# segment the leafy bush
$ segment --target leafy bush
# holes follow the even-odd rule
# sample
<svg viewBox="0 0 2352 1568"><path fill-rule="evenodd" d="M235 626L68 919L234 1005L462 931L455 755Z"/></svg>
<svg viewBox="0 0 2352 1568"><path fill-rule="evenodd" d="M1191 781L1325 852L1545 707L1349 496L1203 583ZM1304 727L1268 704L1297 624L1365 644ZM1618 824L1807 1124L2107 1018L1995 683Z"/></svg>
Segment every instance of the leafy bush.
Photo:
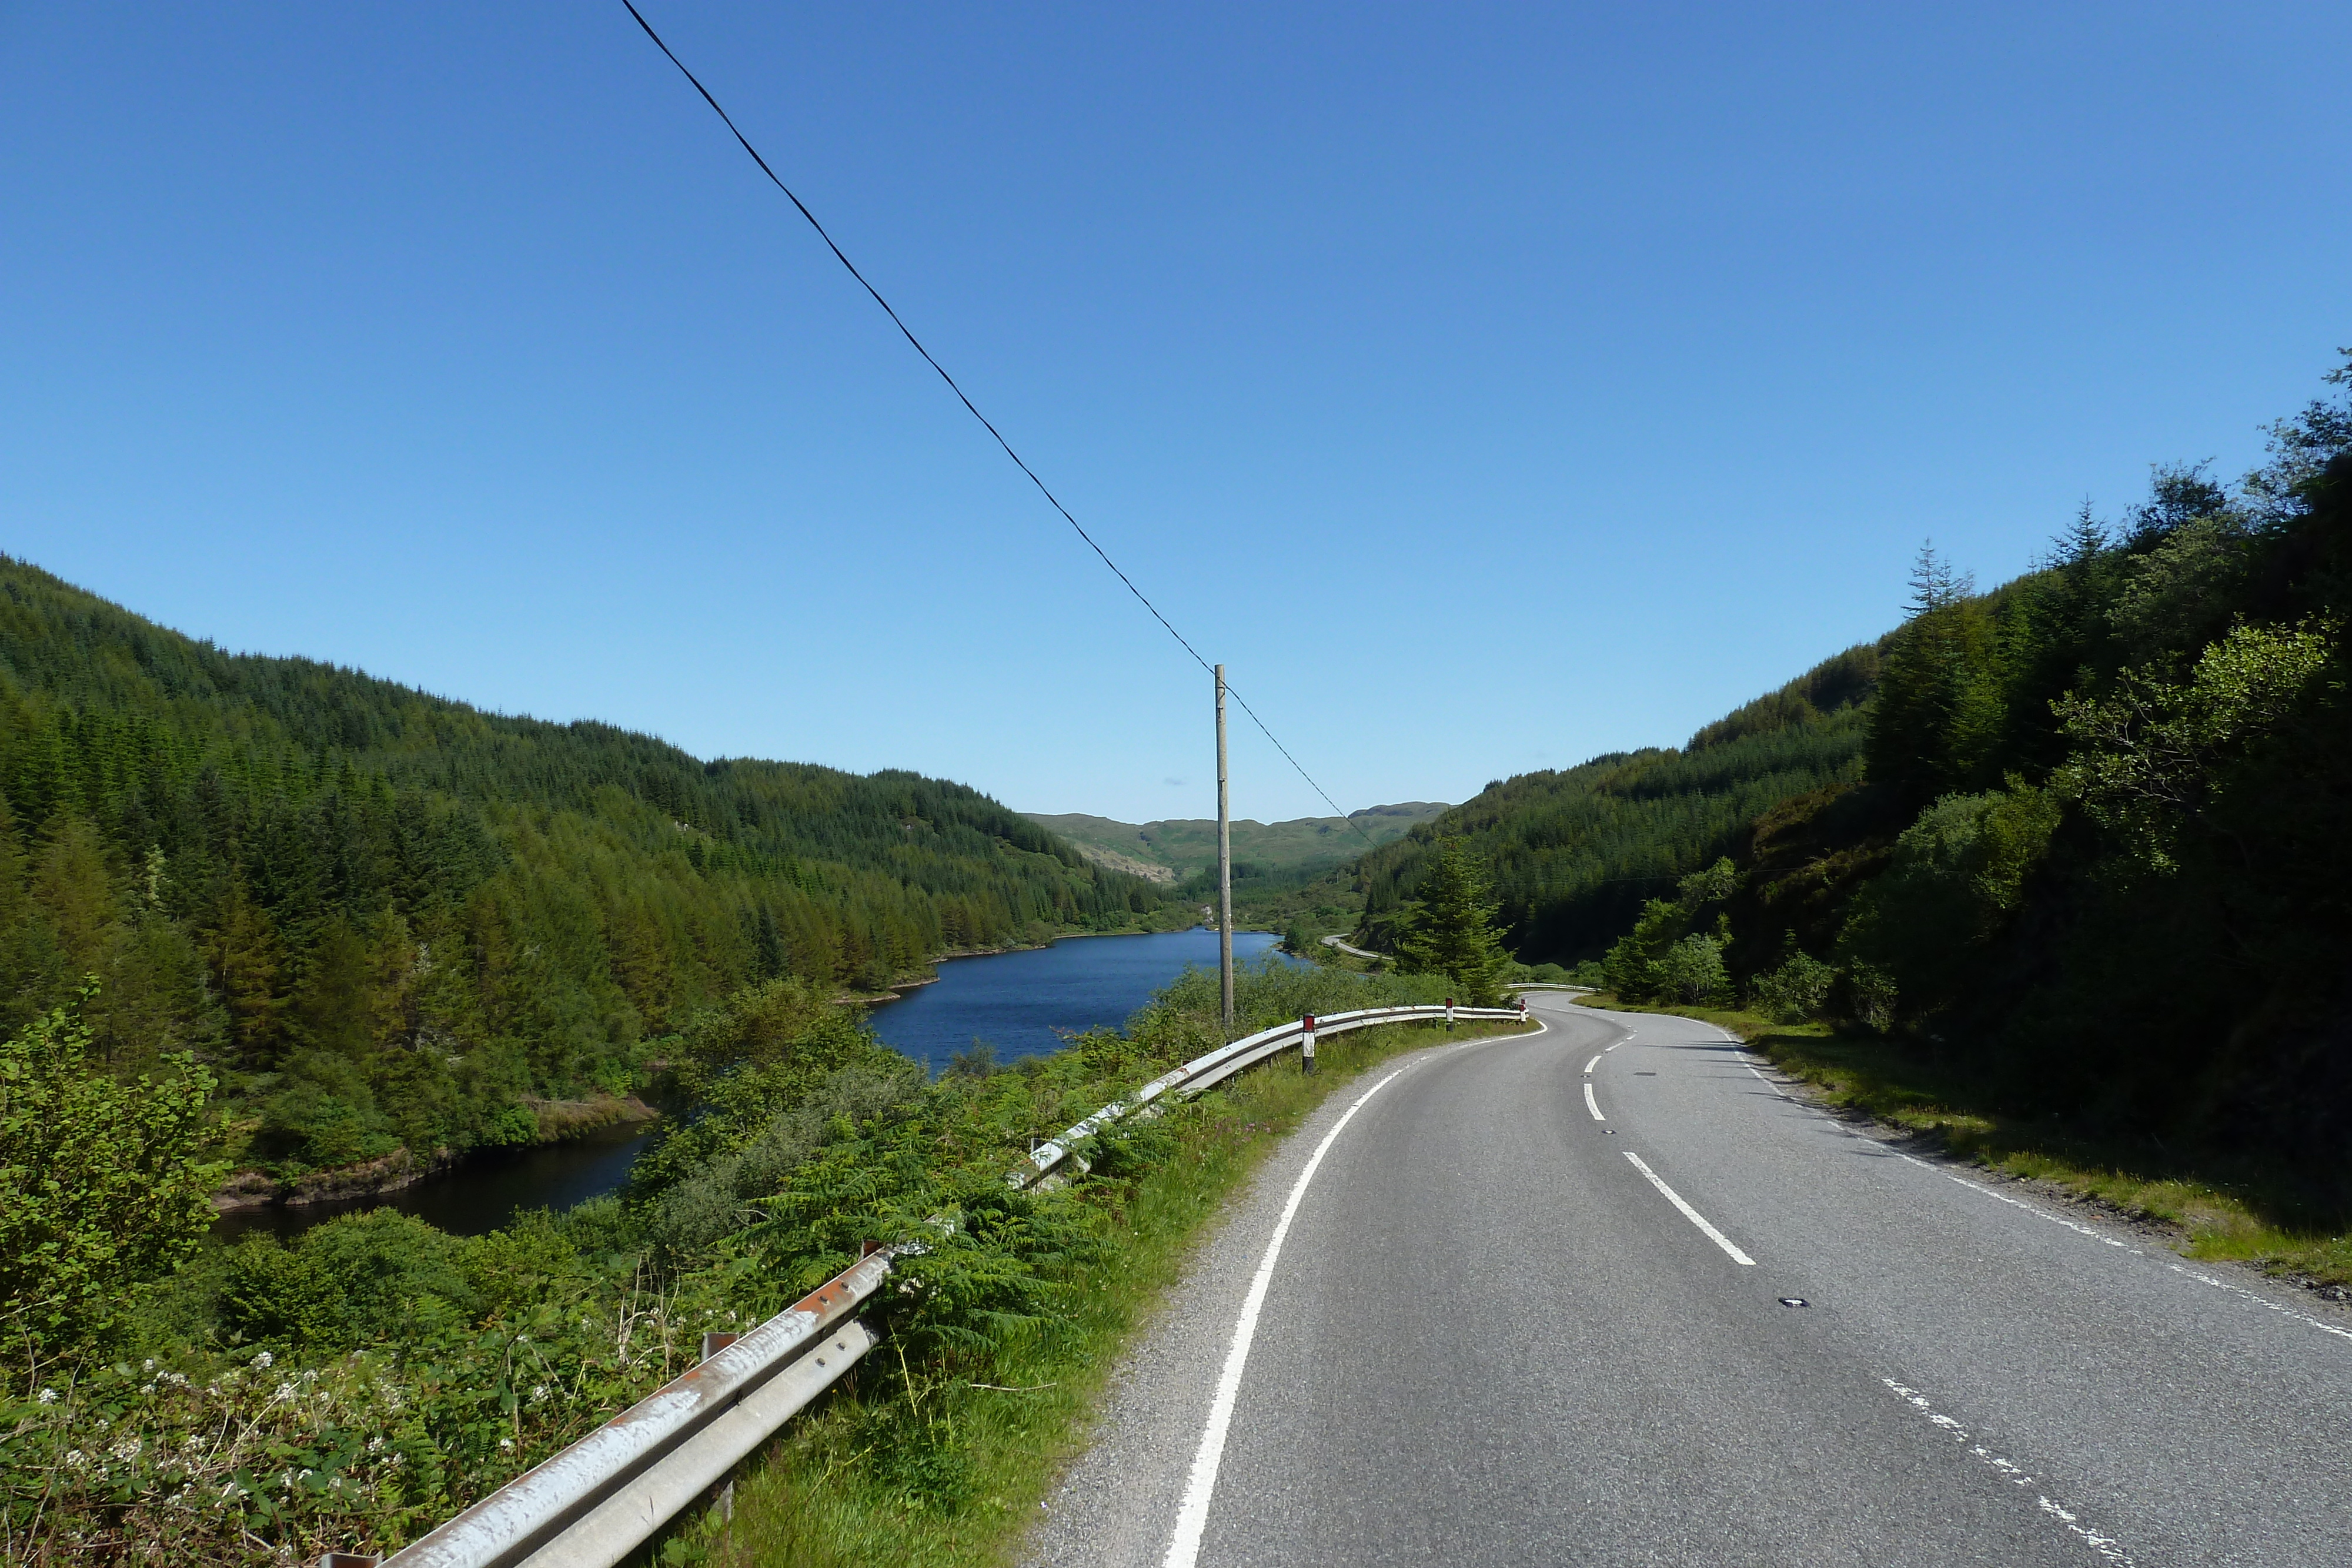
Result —
<svg viewBox="0 0 2352 1568"><path fill-rule="evenodd" d="M1756 977L1750 986L1751 1004L1779 1023L1805 1022L1822 1016L1837 979L1837 971L1832 967L1800 951L1792 951L1779 967Z"/></svg>
<svg viewBox="0 0 2352 1568"><path fill-rule="evenodd" d="M1723 956L1732 942L1727 924L1718 912L1712 931L1702 933L1693 929L1705 911L1735 894L1739 885L1738 873L1727 857L1680 880L1675 900L1650 899L1633 930L1612 946L1599 966L1606 988L1625 1000L1639 1001L1665 998L1693 1003L1727 994L1730 981Z"/></svg>
<svg viewBox="0 0 2352 1568"><path fill-rule="evenodd" d="M18 1317L18 1333L54 1351L100 1333L138 1286L166 1272L193 1254L214 1217L209 1199L225 1169L197 1158L211 1077L184 1056L170 1060L173 1076L123 1083L89 1061L90 1034L78 1001L46 1013L0 1042L0 1298Z"/></svg>
<svg viewBox="0 0 2352 1568"><path fill-rule="evenodd" d="M2021 905L2028 879L2045 856L2063 811L2057 796L2011 779L2009 789L1944 797L1927 808L1897 841L1892 864L1858 898L1839 943L1843 956L1882 974L1901 990L1915 1015L1956 1000L1973 951L1999 936Z"/></svg>
<svg viewBox="0 0 2352 1568"><path fill-rule="evenodd" d="M1896 1018L1899 992L1895 981L1886 974L1866 964L1856 963L1846 971L1847 1009L1854 1021L1881 1035L1892 1030Z"/></svg>
<svg viewBox="0 0 2352 1568"><path fill-rule="evenodd" d="M1718 999L1729 994L1729 977L1723 957L1723 945L1715 937L1693 933L1675 943L1654 967L1655 984L1670 997L1689 1005Z"/></svg>
<svg viewBox="0 0 2352 1568"><path fill-rule="evenodd" d="M402 1336L412 1320L449 1317L475 1304L462 1263L465 1243L415 1218L387 1208L333 1218L303 1232L290 1248L268 1236L248 1237L230 1252L222 1292L221 1324L233 1340L289 1351L332 1354Z"/></svg>

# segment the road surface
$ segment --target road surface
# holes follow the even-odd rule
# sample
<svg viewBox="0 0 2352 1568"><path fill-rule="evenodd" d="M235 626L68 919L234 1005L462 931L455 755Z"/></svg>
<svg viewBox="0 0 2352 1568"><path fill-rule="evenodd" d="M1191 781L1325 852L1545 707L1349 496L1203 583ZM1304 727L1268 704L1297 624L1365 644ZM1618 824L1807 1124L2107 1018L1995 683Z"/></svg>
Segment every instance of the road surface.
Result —
<svg viewBox="0 0 2352 1568"><path fill-rule="evenodd" d="M1537 995L1546 1033L1437 1048L1379 1068L1332 1099L1281 1151L1203 1250L1181 1292L1123 1367L1092 1448L1052 1496L1029 1546L1037 1564L1712 1563L2352 1563L2352 1315L2240 1271L2185 1262L2151 1238L1901 1150L1790 1097L1756 1059L1696 1020L1596 1011Z"/></svg>

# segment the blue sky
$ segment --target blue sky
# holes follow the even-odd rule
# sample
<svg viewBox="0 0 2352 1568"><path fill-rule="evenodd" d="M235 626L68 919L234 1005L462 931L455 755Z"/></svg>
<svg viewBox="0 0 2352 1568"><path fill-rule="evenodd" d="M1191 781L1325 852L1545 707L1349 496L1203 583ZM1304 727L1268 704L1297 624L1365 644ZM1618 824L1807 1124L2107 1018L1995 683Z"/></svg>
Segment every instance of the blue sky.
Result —
<svg viewBox="0 0 2352 1568"><path fill-rule="evenodd" d="M2084 498L2112 516L2143 491L2150 462L2208 459L2233 476L2261 457L2260 425L2307 402L2352 331L2352 12L2338 5L1711 7L688 5L655 0L647 14L1024 455L1343 805L1469 796L1491 778L1664 743L1895 621L1923 537L1990 584L2024 569ZM0 549L226 647L320 656L505 711L612 719L689 748L952 776L1025 810L1191 817L1213 809L1208 683L971 422L614 4L0 7ZM1324 808L1236 714L1234 810L1269 820Z"/></svg>

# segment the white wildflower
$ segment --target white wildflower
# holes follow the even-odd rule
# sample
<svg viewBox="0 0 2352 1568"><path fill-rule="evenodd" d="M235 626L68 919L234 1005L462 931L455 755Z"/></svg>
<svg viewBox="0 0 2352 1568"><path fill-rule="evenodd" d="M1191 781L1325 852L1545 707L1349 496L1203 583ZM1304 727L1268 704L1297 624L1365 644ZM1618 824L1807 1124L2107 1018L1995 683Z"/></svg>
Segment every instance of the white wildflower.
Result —
<svg viewBox="0 0 2352 1568"><path fill-rule="evenodd" d="M280 1384L274 1392L273 1397L277 1399L284 1399L291 1397L297 1391L296 1385L290 1380Z"/></svg>
<svg viewBox="0 0 2352 1568"><path fill-rule="evenodd" d="M272 1366L274 1358L271 1354L265 1350L256 1356L252 1364L257 1369L265 1370Z"/></svg>
<svg viewBox="0 0 2352 1568"><path fill-rule="evenodd" d="M126 1461L136 1459L143 1449L143 1443L138 1437L132 1437L115 1446L110 1451L116 1458Z"/></svg>
<svg viewBox="0 0 2352 1568"><path fill-rule="evenodd" d="M510 1437L502 1437L499 1441L499 1445L502 1449L510 1449L514 1448L514 1440Z"/></svg>
<svg viewBox="0 0 2352 1568"><path fill-rule="evenodd" d="M155 1369L156 1364L152 1358L148 1358L142 1362L142 1372L152 1375Z"/></svg>
<svg viewBox="0 0 2352 1568"><path fill-rule="evenodd" d="M88 1461L85 1454L80 1449L68 1449L64 1456L64 1462L68 1468L79 1469L85 1467Z"/></svg>
<svg viewBox="0 0 2352 1568"><path fill-rule="evenodd" d="M60 1396L54 1387L45 1387L40 1390L37 1397L40 1404L45 1406L53 1405L58 1402Z"/></svg>
<svg viewBox="0 0 2352 1568"><path fill-rule="evenodd" d="M366 1452L372 1455L380 1452L385 1444L380 1435L370 1438L366 1446Z"/></svg>
<svg viewBox="0 0 2352 1568"><path fill-rule="evenodd" d="M547 1385L533 1385L530 1397L534 1400L543 1399L547 1395L548 1391Z"/></svg>

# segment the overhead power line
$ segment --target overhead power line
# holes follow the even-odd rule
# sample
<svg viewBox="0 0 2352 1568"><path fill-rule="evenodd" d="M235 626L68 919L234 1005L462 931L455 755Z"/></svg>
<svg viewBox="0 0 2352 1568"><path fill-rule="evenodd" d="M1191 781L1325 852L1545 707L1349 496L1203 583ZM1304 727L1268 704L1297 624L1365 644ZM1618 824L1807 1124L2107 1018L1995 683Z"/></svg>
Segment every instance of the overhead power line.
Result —
<svg viewBox="0 0 2352 1568"><path fill-rule="evenodd" d="M1214 668L1167 618L1069 511L907 325L895 309L849 258L806 204L785 184L703 83L669 47L631 0L622 2L645 34L675 66L719 118L763 174L782 193L844 267L887 315L909 344L1040 493L1149 612L1205 671L1214 674ZM1312 778L1229 683L1224 690L1322 800L1371 846L1374 841Z"/></svg>

